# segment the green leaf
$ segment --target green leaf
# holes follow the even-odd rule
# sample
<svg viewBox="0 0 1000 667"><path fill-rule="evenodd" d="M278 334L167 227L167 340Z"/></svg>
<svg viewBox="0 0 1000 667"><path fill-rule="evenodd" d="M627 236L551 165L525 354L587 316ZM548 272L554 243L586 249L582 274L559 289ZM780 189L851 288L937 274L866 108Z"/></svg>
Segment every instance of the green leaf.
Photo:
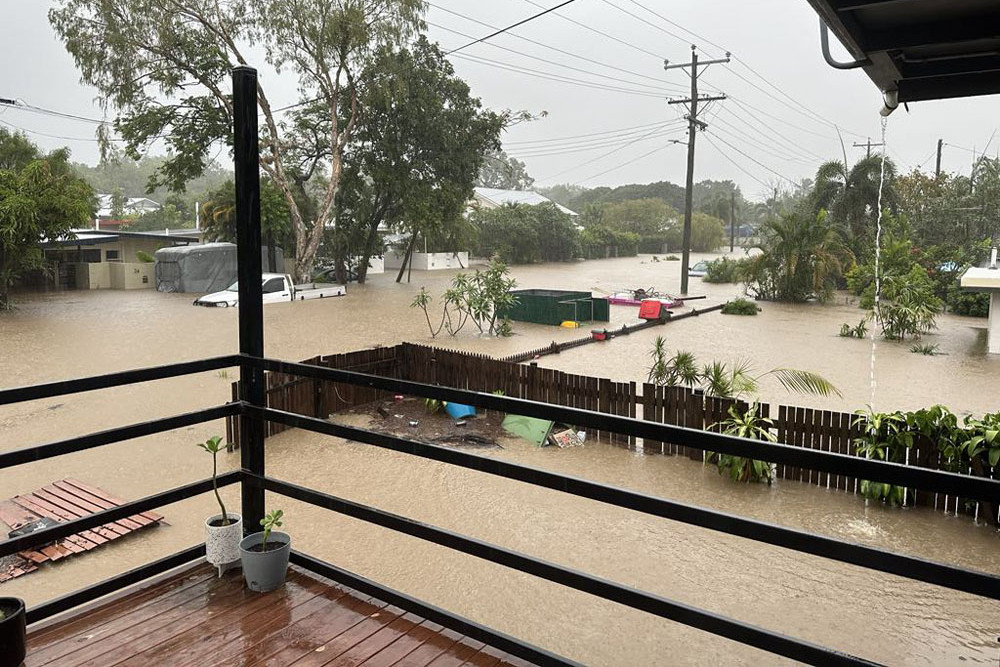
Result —
<svg viewBox="0 0 1000 667"><path fill-rule="evenodd" d="M1000 459L1000 447L996 447L991 449L988 456L989 460L990 466L996 467Z"/></svg>

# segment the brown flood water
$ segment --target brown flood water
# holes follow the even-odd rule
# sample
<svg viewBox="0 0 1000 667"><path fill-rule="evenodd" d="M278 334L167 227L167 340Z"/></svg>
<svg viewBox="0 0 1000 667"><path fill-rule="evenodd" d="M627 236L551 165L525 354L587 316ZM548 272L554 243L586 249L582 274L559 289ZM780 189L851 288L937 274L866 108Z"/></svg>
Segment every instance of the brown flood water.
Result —
<svg viewBox="0 0 1000 667"><path fill-rule="evenodd" d="M496 543L752 623L891 664L924 665L997 664L1000 606L984 599L795 553L481 474L309 433L290 431L268 441L267 470L280 477ZM315 508L273 497L268 506L281 506L298 547L367 576L588 664L774 664L780 659L719 638ZM485 455L580 476L652 494L999 574L1000 538L994 530L927 509L895 510L867 505L857 497L781 480L772 487L734 485L698 463L669 457L647 457L598 443L566 450L536 449L515 441ZM229 353L237 348L236 310L192 308L190 295L104 292L26 296L18 312L0 317L0 386L8 387ZM764 400L849 410L870 402L868 342L837 338L841 322L857 323L861 311L843 304L789 306L766 304L757 318L731 318L715 313L542 359L542 364L571 372L642 381L652 340L660 332L672 348L691 350L703 359L750 358L761 371L782 365L822 372L844 392L842 400L790 396L770 383L760 387ZM422 284L437 295L454 273L414 274L412 285L395 285L387 273L333 301L269 305L265 309L267 355L293 360L405 340L501 355L581 336L581 331L518 324L513 339L495 340L466 335L431 341L421 314L407 307ZM0 449L6 450L223 403L236 369L0 408ZM1000 358L986 358L983 321L945 316L931 341L947 354L933 358L910 354L907 345L878 344L878 409L911 408L942 402L958 412L995 411ZM0 471L0 500L64 477L76 477L134 499L207 476L211 461L192 444L224 430L221 421ZM196 543L213 504L209 495L163 508L169 526L155 528L0 586L0 594L24 596L32 605ZM604 290L653 285L662 290L677 289L677 263L653 263L647 257L514 268L521 286ZM736 287L703 285L695 278L691 293L706 293L715 304L738 291ZM613 325L633 320L634 309L613 307ZM239 493L227 488L226 498L235 507Z"/></svg>

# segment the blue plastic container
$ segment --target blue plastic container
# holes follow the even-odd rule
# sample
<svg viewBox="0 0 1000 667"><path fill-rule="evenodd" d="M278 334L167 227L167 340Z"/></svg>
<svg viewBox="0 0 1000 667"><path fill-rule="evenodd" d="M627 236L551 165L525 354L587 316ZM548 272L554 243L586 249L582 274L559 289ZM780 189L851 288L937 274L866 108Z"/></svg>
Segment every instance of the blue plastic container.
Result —
<svg viewBox="0 0 1000 667"><path fill-rule="evenodd" d="M472 417L476 415L475 407L467 405L450 402L445 405L445 409L449 416L456 420Z"/></svg>

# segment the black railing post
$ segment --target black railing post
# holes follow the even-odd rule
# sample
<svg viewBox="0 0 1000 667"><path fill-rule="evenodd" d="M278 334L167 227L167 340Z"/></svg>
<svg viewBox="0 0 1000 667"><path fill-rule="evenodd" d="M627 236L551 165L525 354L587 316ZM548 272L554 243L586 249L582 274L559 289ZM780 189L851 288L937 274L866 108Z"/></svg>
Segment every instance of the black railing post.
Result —
<svg viewBox="0 0 1000 667"><path fill-rule="evenodd" d="M233 69L234 159L236 202L239 299L239 345L241 354L263 358L262 258L261 247L259 153L257 110L257 71L242 65ZM256 475L264 475L264 421L258 416L240 415L240 447L242 468ZM264 515L264 489L253 481L244 480L241 484L242 514L246 533L256 532ZM241 400L260 407L265 405L264 370L256 365L243 362L240 367Z"/></svg>

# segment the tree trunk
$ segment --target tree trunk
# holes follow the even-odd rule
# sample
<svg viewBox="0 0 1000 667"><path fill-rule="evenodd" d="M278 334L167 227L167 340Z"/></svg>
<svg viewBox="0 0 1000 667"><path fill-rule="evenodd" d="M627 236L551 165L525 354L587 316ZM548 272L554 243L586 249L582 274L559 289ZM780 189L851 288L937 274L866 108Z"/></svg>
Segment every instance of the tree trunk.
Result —
<svg viewBox="0 0 1000 667"><path fill-rule="evenodd" d="M416 233L412 233L403 262L397 275L396 280L397 284L401 282L404 272L409 264L410 262L416 241Z"/></svg>
<svg viewBox="0 0 1000 667"><path fill-rule="evenodd" d="M268 268L268 272L273 273L277 273L276 248L275 250L273 231L267 230L265 237L265 242L267 246Z"/></svg>

